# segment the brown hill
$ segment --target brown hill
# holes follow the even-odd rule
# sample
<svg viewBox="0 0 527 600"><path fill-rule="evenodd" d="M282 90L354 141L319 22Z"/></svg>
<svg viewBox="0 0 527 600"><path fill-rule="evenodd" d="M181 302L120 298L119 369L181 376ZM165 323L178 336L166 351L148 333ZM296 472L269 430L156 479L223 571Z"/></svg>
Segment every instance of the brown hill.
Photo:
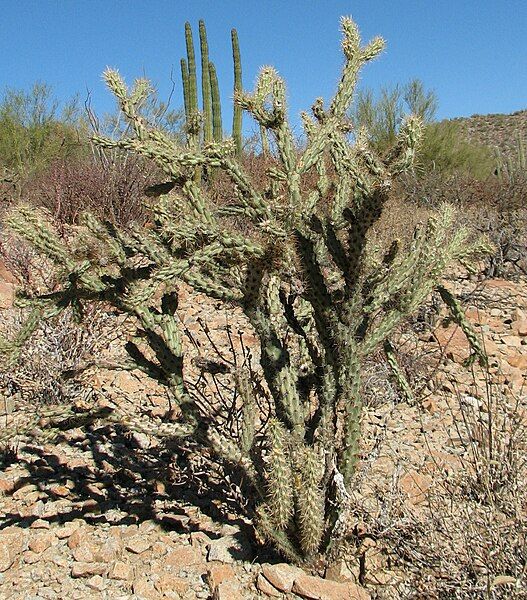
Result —
<svg viewBox="0 0 527 600"><path fill-rule="evenodd" d="M452 120L460 124L461 130L468 140L484 145L496 148L505 156L513 159L517 156L518 136L520 136L524 141L527 140L527 109L509 114L498 114L476 115L466 118L457 118Z"/></svg>

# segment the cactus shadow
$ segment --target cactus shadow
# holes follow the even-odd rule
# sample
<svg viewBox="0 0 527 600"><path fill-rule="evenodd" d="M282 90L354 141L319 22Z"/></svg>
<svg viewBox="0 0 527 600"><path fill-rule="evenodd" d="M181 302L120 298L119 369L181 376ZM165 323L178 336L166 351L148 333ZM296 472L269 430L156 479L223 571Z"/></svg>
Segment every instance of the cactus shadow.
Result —
<svg viewBox="0 0 527 600"><path fill-rule="evenodd" d="M38 518L59 525L81 518L90 524L132 525L148 521L154 521L165 530L185 534L204 532L212 540L227 536L235 543L226 549L236 561L253 558L257 546L250 521L251 502L241 496L244 483L231 476L226 478L220 464L202 454L202 449L191 443L183 444L172 439L162 446L142 448L131 432L121 425L99 427L89 426L79 435L62 435L53 446L24 445L18 448L16 461L27 472L6 495L23 498L23 488L32 485L27 490L39 492L39 499L23 510L4 511L0 531L10 526L30 527Z"/></svg>

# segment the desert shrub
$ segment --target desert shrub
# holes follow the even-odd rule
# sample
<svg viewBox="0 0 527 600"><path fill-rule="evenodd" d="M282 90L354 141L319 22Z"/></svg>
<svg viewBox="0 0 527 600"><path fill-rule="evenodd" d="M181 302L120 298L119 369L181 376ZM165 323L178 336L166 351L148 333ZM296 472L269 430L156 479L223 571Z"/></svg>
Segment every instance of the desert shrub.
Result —
<svg viewBox="0 0 527 600"><path fill-rule="evenodd" d="M421 143L417 151L416 169L417 173L426 175L432 170L444 176L452 176L460 174L482 180L491 175L496 167L496 155L492 148L470 141L463 134L460 124L454 121L434 122L437 106L437 98L434 92L425 90L422 81L415 79L403 86L397 85L391 88L383 87L377 98L371 90L363 90L358 93L351 115L356 131L364 127L369 143L379 152L385 152L394 142L405 115L409 112L418 115L425 125Z"/></svg>
<svg viewBox="0 0 527 600"><path fill-rule="evenodd" d="M89 362L107 345L109 332L116 327L103 307L88 307L82 323L75 320L70 312L65 312L46 322L42 322L31 343L24 346L12 368L0 368L0 389L3 397L9 399L10 404L26 407L31 406L32 410L44 405L69 404L86 390L76 376L76 372L82 364ZM29 293L36 294L55 288L57 281L51 263L35 252L29 244L22 243L9 235L4 235L0 241L0 262ZM27 316L27 308L13 309L0 312L0 331L5 335L21 326Z"/></svg>
<svg viewBox="0 0 527 600"><path fill-rule="evenodd" d="M371 90L363 90L359 91L351 112L351 117L356 129L363 128L367 133L369 141L377 151L382 153L391 147L397 138L397 134L406 114L414 114L420 117L425 124L431 122L437 109L437 99L434 91L425 91L423 84L420 80L415 79L402 86L397 85L391 88L383 87L377 99Z"/></svg>
<svg viewBox="0 0 527 600"><path fill-rule="evenodd" d="M16 171L3 167L0 171L0 205L4 207L8 205L18 197L19 187L19 182L20 178L19 175Z"/></svg>
<svg viewBox="0 0 527 600"><path fill-rule="evenodd" d="M517 134L516 147L505 157L500 150L496 149L496 159L497 163L495 173L500 181L505 181L513 185L519 180L525 179L527 168L527 162L525 150L525 139L519 131Z"/></svg>
<svg viewBox="0 0 527 600"><path fill-rule="evenodd" d="M51 164L26 184L24 197L34 205L44 207L58 223L77 224L82 211L88 210L100 218L124 225L135 221L144 222L146 218L144 203L147 199L144 192L147 187L158 182L159 170L139 157L114 152L111 157L94 154L82 158L57 161Z"/></svg>
<svg viewBox="0 0 527 600"><path fill-rule="evenodd" d="M522 177L518 176L512 180L492 181L488 182L487 194L492 195L492 201L467 204L467 217L476 229L484 233L492 243L494 250L487 258L486 275L492 277L513 277L527 274L527 208L524 203L527 196L527 174Z"/></svg>
<svg viewBox="0 0 527 600"><path fill-rule="evenodd" d="M153 160L170 180L174 191L151 204L151 227L132 226L126 230L84 213L81 243L62 240L36 210L20 207L9 219L10 226L57 266L61 283L48 295L21 294L19 303L31 310L17 337L0 342L7 361L14 361L40 321L55 318L67 307L81 318L85 304L104 303L134 320L136 333L126 346L131 363L166 387L182 416L173 435L193 437L222 461L230 479L237 478L249 505L258 535L290 560L304 563L333 550L346 538L349 492L361 451L361 373L365 360L380 348L407 316L415 312L437 285L448 264L476 256L487 247L464 227L454 227L454 211L446 205L413 232L407 243L397 241L378 249L370 236L386 207L393 178L411 167L421 128L420 118L413 116L401 123L395 145L380 158L363 143L350 143L348 112L360 68L380 53L384 44L380 37L362 47L358 30L350 18L342 20L345 63L335 95L327 105L317 98L310 115L303 115L307 145L298 148L287 120L285 84L273 68L262 68L253 93L237 92L234 101L251 115L273 140L274 162L265 172L263 190L255 185L236 155L234 140L195 144L183 149L163 132L149 127L136 111L146 89L142 80L129 90L117 71L109 70L104 75L130 125L130 134L118 140L94 135L93 141L104 148L130 151ZM188 392L177 308L181 282L244 314L260 344L261 386L241 361L231 365L236 386L236 428L226 428L216 412ZM229 179L235 201L220 207L211 200L203 173ZM485 358L453 297L439 288L453 315L474 342L475 357ZM250 224L237 229L236 219Z"/></svg>
<svg viewBox="0 0 527 600"><path fill-rule="evenodd" d="M527 196L527 176L518 171L513 178L491 176L484 180L479 180L470 175L458 172L449 175L432 170L423 174L408 173L399 180L395 196L402 206L414 205L417 212L429 209L433 209L448 201L459 208L460 223L468 224L475 230L487 236L493 249L486 257L486 265L483 270L484 276L495 277L516 277L527 272L527 214L524 201Z"/></svg>
<svg viewBox="0 0 527 600"><path fill-rule="evenodd" d="M444 174L432 168L429 172L414 172L406 174L400 178L397 188L397 195L403 202L428 208L434 210L442 204L447 201L459 208L477 204L487 206L493 202L493 196L488 185L489 181L480 181L466 174L460 173Z"/></svg>
<svg viewBox="0 0 527 600"><path fill-rule="evenodd" d="M58 159L68 159L87 152L88 148L87 138L81 131L76 101L74 100L59 113L59 102L54 99L50 86L37 82L29 92L12 89L5 90L0 105L0 165L21 176L25 177L38 171Z"/></svg>
<svg viewBox="0 0 527 600"><path fill-rule="evenodd" d="M12 368L0 370L0 388L4 396L16 401L18 407L32 406L33 412L44 406L65 404L70 406L89 390L77 376L84 366L106 345L111 319L100 307L87 309L82 327L72 317L71 313L66 312L42 324L32 339L32 343L25 346ZM0 326L4 333L15 328L19 328L25 319L24 311L19 311L8 316L3 315Z"/></svg>
<svg viewBox="0 0 527 600"><path fill-rule="evenodd" d="M484 505L467 497L466 492L459 489L451 494L445 493L444 485L452 486L452 482L441 481L433 492L429 492L426 505L418 511L410 509L404 503L398 490L394 490L392 500L385 499L391 513L383 515L382 521L371 526L371 532L389 555L391 568L400 575L400 580L389 592L379 591L377 598L381 600L390 600L394 598L429 598L435 600L471 600L475 599L496 600L525 599L525 577L527 529L524 517L519 512L509 518L494 506Z"/></svg>
<svg viewBox="0 0 527 600"><path fill-rule="evenodd" d="M488 178L494 171L496 162L494 153L492 149L468 140L463 137L459 124L454 121L443 121L436 123L429 123L425 129L421 146L418 156L418 167L426 172L433 169L446 176L450 176L458 173L482 180Z"/></svg>
<svg viewBox="0 0 527 600"><path fill-rule="evenodd" d="M499 386L487 375L486 391L476 397L463 395L448 401L459 445L458 453L461 468L448 474L442 469L437 469L434 484L427 493L427 500L418 508L412 508L401 501L400 493L394 488L390 514L383 514L382 523L372 526L387 550L392 553L392 569L404 569L404 581L399 588L400 596L444 599L451 598L467 599L482 598L493 600L525 597L527 557L527 522L525 517L527 472L525 396L512 394L510 390Z"/></svg>

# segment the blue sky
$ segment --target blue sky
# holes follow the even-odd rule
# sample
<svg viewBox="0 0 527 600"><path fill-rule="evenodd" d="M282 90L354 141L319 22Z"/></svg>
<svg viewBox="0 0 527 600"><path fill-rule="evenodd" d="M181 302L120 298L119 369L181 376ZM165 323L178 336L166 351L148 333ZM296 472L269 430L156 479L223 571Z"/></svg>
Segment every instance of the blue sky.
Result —
<svg viewBox="0 0 527 600"><path fill-rule="evenodd" d="M374 89L420 77L426 88L435 90L439 100L438 118L514 111L527 108L527 1L520 0L186 0L1 0L2 22L0 26L0 89L8 87L28 89L35 80L49 82L58 98L66 100L78 92L83 100L90 89L94 109L100 113L112 109L113 100L101 81L101 73L107 65L118 68L128 81L146 74L158 88L162 98L169 94L171 70L176 82L173 105L182 105L179 61L184 55L184 22L191 21L197 39L197 22L201 17L206 21L211 59L216 63L223 99L225 126L229 125L232 90L231 27L238 29L242 57L244 86L251 89L260 65L274 65L287 81L290 111L295 123L299 111L310 106L315 96L329 97L334 89L342 62L340 50L339 17L350 14L359 25L364 41L380 33L387 41L387 51L363 71L360 85Z"/></svg>

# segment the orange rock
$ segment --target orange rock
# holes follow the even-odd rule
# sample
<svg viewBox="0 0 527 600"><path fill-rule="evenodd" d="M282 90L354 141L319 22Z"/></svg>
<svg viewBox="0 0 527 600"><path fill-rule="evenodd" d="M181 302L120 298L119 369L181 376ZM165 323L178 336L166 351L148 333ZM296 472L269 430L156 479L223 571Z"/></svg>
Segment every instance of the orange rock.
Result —
<svg viewBox="0 0 527 600"><path fill-rule="evenodd" d="M7 309L12 307L13 305L15 294L15 286L9 282L0 281L0 309Z"/></svg>
<svg viewBox="0 0 527 600"><path fill-rule="evenodd" d="M456 324L452 324L445 328L441 326L435 330L434 335L442 351L445 352L446 356L458 363L462 363L470 356L471 352L470 345L462 330Z"/></svg>
<svg viewBox="0 0 527 600"><path fill-rule="evenodd" d="M143 535L138 534L131 537L126 541L125 545L125 549L132 553L136 554L140 554L144 552L152 547L152 543Z"/></svg>
<svg viewBox="0 0 527 600"><path fill-rule="evenodd" d="M519 354L513 354L507 357L507 362L513 367L520 369L527 370L527 354L523 354L517 353Z"/></svg>
<svg viewBox="0 0 527 600"><path fill-rule="evenodd" d="M523 389L527 381L527 373L525 368L520 368L509 366L507 370L504 369L504 383L508 384L513 390L518 392Z"/></svg>
<svg viewBox="0 0 527 600"><path fill-rule="evenodd" d="M430 454L427 458L427 466L429 470L435 470L451 472L462 468L462 462L456 455L437 450L430 450Z"/></svg>
<svg viewBox="0 0 527 600"><path fill-rule="evenodd" d="M16 555L10 551L10 550L6 545L2 544L0 547L0 573L5 571L9 569L13 563Z"/></svg>
<svg viewBox="0 0 527 600"><path fill-rule="evenodd" d="M162 573L154 583L154 586L156 590L163 594L172 597L173 593L183 596L188 592L190 587L189 582L184 579L168 573Z"/></svg>
<svg viewBox="0 0 527 600"><path fill-rule="evenodd" d="M374 462L372 466L372 470L376 473L381 474L386 477L390 477L393 473L395 469L395 463L390 457L386 456L381 456Z"/></svg>
<svg viewBox="0 0 527 600"><path fill-rule="evenodd" d="M262 567L263 576L276 588L285 593L291 592L295 579L305 573L299 568L285 563L273 564L275 565L265 564Z"/></svg>
<svg viewBox="0 0 527 600"><path fill-rule="evenodd" d="M422 402L422 407L428 412L432 415L434 415L437 411L438 407L437 402L434 398L430 397L428 398Z"/></svg>
<svg viewBox="0 0 527 600"><path fill-rule="evenodd" d="M401 477L399 484L400 490L407 494L410 503L416 505L421 503L426 500L426 494L430 487L433 479L428 475L421 474L414 470L411 470Z"/></svg>
<svg viewBox="0 0 527 600"><path fill-rule="evenodd" d="M257 589L268 596L275 597L281 597L282 593L278 590L260 573L258 576L256 584Z"/></svg>
<svg viewBox="0 0 527 600"><path fill-rule="evenodd" d="M221 583L224 581L229 581L234 579L235 575L234 570L231 565L227 564L216 564L212 565L208 568L207 579L210 586L213 590Z"/></svg>
<svg viewBox="0 0 527 600"><path fill-rule="evenodd" d="M344 560L340 559L333 563L326 569L325 576L326 579L334 581L343 583L350 582L355 582L355 577L353 573Z"/></svg>
<svg viewBox="0 0 527 600"><path fill-rule="evenodd" d="M95 562L95 555L97 551L97 548L94 544L87 540L83 540L74 548L72 554L75 561L82 562Z"/></svg>
<svg viewBox="0 0 527 600"><path fill-rule="evenodd" d="M28 545L30 550L34 552L39 554L43 552L52 545L55 538L54 534L47 532L49 533L43 533L36 536L30 540Z"/></svg>
<svg viewBox="0 0 527 600"><path fill-rule="evenodd" d="M5 494L12 493L15 488L15 482L12 480L4 478L0 479L0 495Z"/></svg>
<svg viewBox="0 0 527 600"><path fill-rule="evenodd" d="M65 523L65 524L55 529L55 534L58 539L63 539L70 538L71 536L76 530L79 526L75 523Z"/></svg>
<svg viewBox="0 0 527 600"><path fill-rule="evenodd" d="M42 519L39 518L32 522L30 526L30 529L44 529L48 530L50 529L50 525L49 521Z"/></svg>
<svg viewBox="0 0 527 600"><path fill-rule="evenodd" d="M151 583L143 576L142 576L133 581L133 591L134 595L144 600L157 600L162 598L162 595L158 592L157 592L152 583Z"/></svg>
<svg viewBox="0 0 527 600"><path fill-rule="evenodd" d="M513 322L511 326L512 330L516 335L524 337L527 336L527 318L523 319L521 319Z"/></svg>
<svg viewBox="0 0 527 600"><path fill-rule="evenodd" d="M18 283L16 278L6 266L4 261L0 258L0 280L9 283L16 284Z"/></svg>
<svg viewBox="0 0 527 600"><path fill-rule="evenodd" d="M504 352L504 347L499 345L490 338L486 337L482 342L482 345L487 355L491 357L494 356L498 356Z"/></svg>
<svg viewBox="0 0 527 600"><path fill-rule="evenodd" d="M121 561L116 561L112 566L107 576L112 579L126 581L130 581L133 577L133 567L129 564L125 562Z"/></svg>
<svg viewBox="0 0 527 600"><path fill-rule="evenodd" d="M191 546L178 546L166 555L165 562L166 566L172 566L178 568L184 568L190 566L197 565L203 562L202 554L195 548Z"/></svg>
<svg viewBox="0 0 527 600"><path fill-rule="evenodd" d="M54 495L56 496L63 497L67 497L70 491L69 490L66 486L58 484L51 486L49 491Z"/></svg>
<svg viewBox="0 0 527 600"><path fill-rule="evenodd" d="M75 562L72 567L71 572L72 577L76 578L83 577L89 577L93 575L102 575L106 571L107 565L103 563L87 562Z"/></svg>
<svg viewBox="0 0 527 600"><path fill-rule="evenodd" d="M79 527L73 531L68 540L67 546L71 549L73 549L79 546L81 542L85 539L88 534L86 529Z"/></svg>
<svg viewBox="0 0 527 600"><path fill-rule="evenodd" d="M505 279L497 278L492 278L494 279L489 279L485 281L485 287L488 287L496 289L508 290L515 291L515 283Z"/></svg>
<svg viewBox="0 0 527 600"><path fill-rule="evenodd" d="M236 581L224 581L218 585L214 591L213 596L213 600L243 600L247 597L243 594L239 585Z"/></svg>
<svg viewBox="0 0 527 600"><path fill-rule="evenodd" d="M471 307L465 311L465 315L470 322L477 326L488 325L493 332L502 332L506 329L502 318L494 316L488 314L484 311L474 307Z"/></svg>
<svg viewBox="0 0 527 600"><path fill-rule="evenodd" d="M144 391L144 386L142 382L133 374L127 371L120 371L115 377L113 384L118 389L126 394L134 395Z"/></svg>
<svg viewBox="0 0 527 600"><path fill-rule="evenodd" d="M292 591L301 597L313 600L368 600L371 598L368 592L359 586L351 582L343 583L337 582L303 574L295 580Z"/></svg>

